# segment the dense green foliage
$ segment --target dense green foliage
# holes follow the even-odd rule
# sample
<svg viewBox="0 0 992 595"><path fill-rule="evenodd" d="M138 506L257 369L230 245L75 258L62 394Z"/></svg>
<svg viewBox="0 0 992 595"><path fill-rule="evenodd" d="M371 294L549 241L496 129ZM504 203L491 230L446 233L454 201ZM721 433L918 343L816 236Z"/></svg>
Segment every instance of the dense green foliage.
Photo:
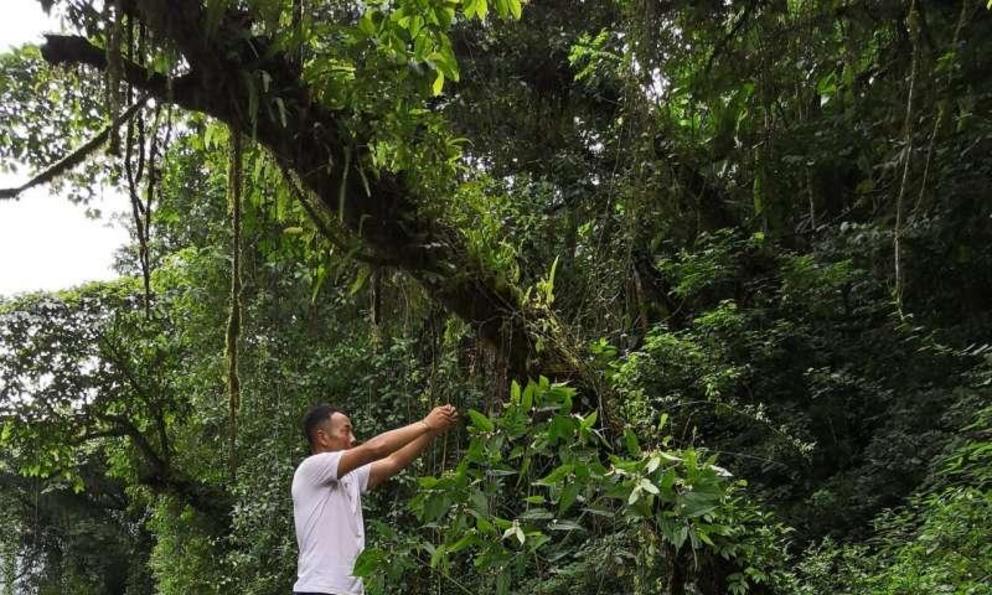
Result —
<svg viewBox="0 0 992 595"><path fill-rule="evenodd" d="M47 1L100 50L95 58L56 58L57 41L0 55L0 157L41 170L64 157L146 90L155 98L117 131L122 148L57 176L57 187L95 210L98 183L115 183L132 198L134 245L119 252L120 281L0 300L0 593L285 593L297 570L289 484L306 450L298 422L309 404L327 399L349 412L361 438L416 420L435 404L453 402L467 419L408 471L366 497L369 547L356 566L371 593L992 593L992 201L992 13L980 2L790 0L781 2L430 0L299 2L288 0L136 0L105 10L87 0ZM232 316L231 129L245 135L239 334L229 335ZM183 5L202 17L203 38L241 70L191 94L196 72L217 66L160 13ZM238 337L240 403L230 398L230 336ZM329 136L302 136L297 124L314 114L335 126ZM304 158L322 153L321 178Z"/></svg>

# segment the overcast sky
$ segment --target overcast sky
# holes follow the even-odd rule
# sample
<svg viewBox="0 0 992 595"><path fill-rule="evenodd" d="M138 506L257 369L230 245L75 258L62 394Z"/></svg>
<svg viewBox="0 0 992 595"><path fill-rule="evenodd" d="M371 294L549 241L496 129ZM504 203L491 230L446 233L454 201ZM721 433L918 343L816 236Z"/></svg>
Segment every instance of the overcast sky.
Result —
<svg viewBox="0 0 992 595"><path fill-rule="evenodd" d="M128 234L120 224L110 224L109 213L123 211L126 206L123 196L107 191L89 206L102 210L102 219L94 220L85 217L85 207L74 205L64 198L50 195L48 187L42 186L22 195L19 201L0 200L0 296L42 289L47 290L71 287L87 281L111 279L116 276L111 267L115 250L128 241ZM58 30L58 20L45 16L37 0L2 0L3 14L0 20L0 53L9 51L10 47L30 42L41 43L41 33ZM0 187L11 187L27 181L31 173L20 167L17 175L0 174Z"/></svg>

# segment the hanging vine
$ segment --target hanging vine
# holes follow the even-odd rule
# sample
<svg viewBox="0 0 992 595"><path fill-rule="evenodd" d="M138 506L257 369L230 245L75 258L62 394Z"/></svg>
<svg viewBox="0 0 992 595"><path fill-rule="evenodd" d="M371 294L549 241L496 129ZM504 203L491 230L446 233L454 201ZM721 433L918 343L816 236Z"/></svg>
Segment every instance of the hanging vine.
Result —
<svg viewBox="0 0 992 595"><path fill-rule="evenodd" d="M909 175L911 156L913 148L913 129L912 122L915 85L919 59L919 17L915 0L910 5L907 19L913 50L911 61L904 127L904 145L901 157L903 167L899 189L896 199L896 218L893 233L894 271L894 281L893 296L897 310L901 317L903 314L904 273L902 258L902 244L901 240L904 214L904 199Z"/></svg>
<svg viewBox="0 0 992 595"><path fill-rule="evenodd" d="M151 206L155 187L158 132L160 125L161 106L156 104L150 138L150 147L146 156L147 143L144 110L139 111L134 119L129 122L126 130L124 164L136 236L138 241L138 253L144 288L144 307L146 319L151 318L151 296L150 275L151 271L149 249L151 218ZM127 49L128 60L143 66L145 59L145 42L146 34L144 26L139 26L137 39L135 39L134 23L129 20L126 27ZM143 200L141 194L141 185L147 171L147 187ZM133 87L129 84L126 92L129 102L133 95Z"/></svg>
<svg viewBox="0 0 992 595"><path fill-rule="evenodd" d="M109 1L105 6L105 15L108 26L108 35L106 49L107 68L106 73L106 95L109 118L112 124L117 120L120 104L119 88L122 77L123 67L121 52L123 25L123 13L122 0L115 0L112 5ZM116 125L111 127L110 134L110 142L108 146L108 152L115 156L120 154L120 140Z"/></svg>
<svg viewBox="0 0 992 595"><path fill-rule="evenodd" d="M371 341L374 348L377 349L382 346L383 342L382 321L383 295L383 271L381 267L373 267L370 274L370 296L369 319L371 327Z"/></svg>
<svg viewBox="0 0 992 595"><path fill-rule="evenodd" d="M228 170L228 196L232 234L232 250L230 310L226 334L226 345L227 381L229 408L229 464L232 478L236 467L236 441L241 400L241 386L239 372L239 360L238 341L241 333L242 317L241 293L242 289L241 272L241 221L243 170L243 138L235 128L230 127L230 146Z"/></svg>

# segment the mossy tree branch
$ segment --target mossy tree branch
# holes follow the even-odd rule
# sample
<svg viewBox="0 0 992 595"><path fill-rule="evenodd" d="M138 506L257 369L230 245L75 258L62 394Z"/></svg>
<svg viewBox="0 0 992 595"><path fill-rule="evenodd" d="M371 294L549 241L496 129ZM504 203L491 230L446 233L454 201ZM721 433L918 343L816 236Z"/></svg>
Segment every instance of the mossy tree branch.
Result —
<svg viewBox="0 0 992 595"><path fill-rule="evenodd" d="M122 79L164 101L212 116L246 134L254 133L256 140L270 151L281 167L293 172L305 188L319 198L319 208L341 221L367 248L416 278L433 298L474 327L482 338L498 349L505 350L511 376L520 377L540 371L548 376L574 378L582 374L573 365L574 360L551 342L543 341L547 348L539 353L531 322L542 315L529 311L515 288L471 256L460 233L419 213L412 190L402 176L387 173L375 178L362 176L355 170L366 156L364 143L348 141L342 125L348 114L320 104L292 64L294 57L272 49L269 40L253 36L244 15L231 14L222 19L216 30L207 31L201 3L188 1L136 0L125 5L124 11L139 18L147 27L151 36L179 48L190 68L169 86L165 76L123 61ZM83 64L106 69L105 53L81 38L50 35L42 53L53 64ZM271 77L268 94L258 101L280 101L286 110L285 122L259 117L252 121L252 76L262 70Z"/></svg>

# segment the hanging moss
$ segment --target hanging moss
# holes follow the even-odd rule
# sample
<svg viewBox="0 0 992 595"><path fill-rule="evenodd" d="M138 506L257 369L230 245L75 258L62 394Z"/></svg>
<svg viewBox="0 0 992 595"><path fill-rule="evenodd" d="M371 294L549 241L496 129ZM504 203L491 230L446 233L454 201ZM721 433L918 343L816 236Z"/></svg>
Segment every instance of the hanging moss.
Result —
<svg viewBox="0 0 992 595"><path fill-rule="evenodd" d="M107 23L109 31L106 48L107 66L106 73L108 118L112 123L116 121L120 107L119 89L123 70L121 51L123 28L123 15L122 0L114 0L112 14L108 2L106 10ZM112 126L110 132L110 140L107 152L116 156L120 154L120 140L116 125Z"/></svg>

